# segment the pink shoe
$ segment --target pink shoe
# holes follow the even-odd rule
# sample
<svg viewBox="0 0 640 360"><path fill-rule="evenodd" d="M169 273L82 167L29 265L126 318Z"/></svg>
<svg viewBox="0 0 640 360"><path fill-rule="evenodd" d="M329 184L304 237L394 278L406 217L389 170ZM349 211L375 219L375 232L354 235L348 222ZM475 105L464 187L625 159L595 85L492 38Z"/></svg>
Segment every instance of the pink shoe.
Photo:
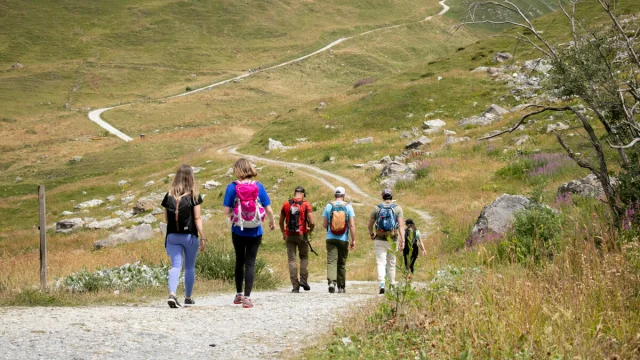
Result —
<svg viewBox="0 0 640 360"><path fill-rule="evenodd" d="M242 304L243 308L252 308L253 306L253 305L250 298L246 297L244 297L242 301Z"/></svg>
<svg viewBox="0 0 640 360"><path fill-rule="evenodd" d="M236 294L236 295L233 302L235 304L242 304L244 298L242 294Z"/></svg>

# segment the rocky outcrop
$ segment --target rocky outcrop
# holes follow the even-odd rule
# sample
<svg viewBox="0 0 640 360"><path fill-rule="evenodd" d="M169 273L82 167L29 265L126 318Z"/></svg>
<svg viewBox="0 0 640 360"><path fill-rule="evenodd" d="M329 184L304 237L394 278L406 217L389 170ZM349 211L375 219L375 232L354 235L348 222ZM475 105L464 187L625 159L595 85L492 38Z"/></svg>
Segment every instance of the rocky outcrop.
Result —
<svg viewBox="0 0 640 360"><path fill-rule="evenodd" d="M269 142L267 148L268 151L272 151L277 150L281 151L289 149L290 149L294 148L290 146L286 146L281 142L271 138L269 138Z"/></svg>
<svg viewBox="0 0 640 360"><path fill-rule="evenodd" d="M381 185L387 187L394 187L398 181L411 181L415 180L416 176L411 167L396 161L392 161L385 165L381 172L381 176L385 178L381 181Z"/></svg>
<svg viewBox="0 0 640 360"><path fill-rule="evenodd" d="M604 192L602 185L597 177L593 174L590 174L585 177L580 179L573 180L564 184L559 187L557 191L558 195L568 194L574 194L587 197L597 197L603 194ZM617 183L617 179L613 178L609 178L613 186Z"/></svg>
<svg viewBox="0 0 640 360"><path fill-rule="evenodd" d="M65 219L60 221L56 223L55 228L56 233L69 233L75 230L81 229L84 226L85 222L80 218L73 218L69 219Z"/></svg>
<svg viewBox="0 0 640 360"><path fill-rule="evenodd" d="M412 141L406 144L405 149L409 150L412 149L416 149L421 147L432 142L432 140L424 136L423 136L418 139Z"/></svg>
<svg viewBox="0 0 640 360"><path fill-rule="evenodd" d="M137 201L136 202L133 208L133 212L135 215L143 213L152 211L153 209L157 207L157 203L153 200L148 198L142 198Z"/></svg>
<svg viewBox="0 0 640 360"><path fill-rule="evenodd" d="M108 235L110 236L105 239L99 240L94 243L94 247L98 249L106 247L112 247L120 244L140 241L149 239L153 237L153 232L152 227L148 224L142 224L120 233Z"/></svg>
<svg viewBox="0 0 640 360"><path fill-rule="evenodd" d="M516 213L527 208L530 203L529 199L521 195L512 195L504 194L499 197L491 204L487 206L482 210L470 235L466 242L466 246L472 246L493 236L505 234L511 227Z"/></svg>

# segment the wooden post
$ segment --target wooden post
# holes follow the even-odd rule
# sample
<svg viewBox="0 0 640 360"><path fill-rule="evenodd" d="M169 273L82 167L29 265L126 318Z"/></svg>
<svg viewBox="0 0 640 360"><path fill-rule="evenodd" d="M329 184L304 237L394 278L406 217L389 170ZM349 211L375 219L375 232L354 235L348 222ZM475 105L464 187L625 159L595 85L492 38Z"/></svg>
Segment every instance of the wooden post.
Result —
<svg viewBox="0 0 640 360"><path fill-rule="evenodd" d="M40 281L42 290L46 289L47 269L47 265L46 257L47 253L46 246L46 218L45 195L45 185L39 185L39 218L40 240Z"/></svg>

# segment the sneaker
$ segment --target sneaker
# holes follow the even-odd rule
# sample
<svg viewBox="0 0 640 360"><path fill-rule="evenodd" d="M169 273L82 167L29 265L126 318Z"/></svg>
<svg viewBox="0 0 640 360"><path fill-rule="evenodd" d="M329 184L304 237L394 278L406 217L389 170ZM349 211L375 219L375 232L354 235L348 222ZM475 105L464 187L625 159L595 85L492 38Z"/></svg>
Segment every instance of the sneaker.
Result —
<svg viewBox="0 0 640 360"><path fill-rule="evenodd" d="M244 297L242 301L242 307L245 308L252 308L253 306L251 299L247 297Z"/></svg>
<svg viewBox="0 0 640 360"><path fill-rule="evenodd" d="M301 280L300 285L304 290L305 291L310 291L311 288L310 287L306 281L302 281Z"/></svg>
<svg viewBox="0 0 640 360"><path fill-rule="evenodd" d="M338 293L346 293L346 292L345 288L341 287L338 288Z"/></svg>
<svg viewBox="0 0 640 360"><path fill-rule="evenodd" d="M384 295L385 293L385 289L383 284L382 284L379 289L379 293L380 295Z"/></svg>
<svg viewBox="0 0 640 360"><path fill-rule="evenodd" d="M233 303L236 304L242 304L244 298L242 294L238 293L235 297Z"/></svg>
<svg viewBox="0 0 640 360"><path fill-rule="evenodd" d="M335 287L336 289L335 283L331 282L329 285L328 289L329 293L334 293L335 291Z"/></svg>
<svg viewBox="0 0 640 360"><path fill-rule="evenodd" d="M180 303L178 301L175 295L169 295L167 302L171 309L172 308L178 308L182 307Z"/></svg>
<svg viewBox="0 0 640 360"><path fill-rule="evenodd" d="M184 303L186 305L195 305L195 301L191 298L186 298L185 296Z"/></svg>
<svg viewBox="0 0 640 360"><path fill-rule="evenodd" d="M298 287L295 287L292 289L292 293L299 293L300 291Z"/></svg>

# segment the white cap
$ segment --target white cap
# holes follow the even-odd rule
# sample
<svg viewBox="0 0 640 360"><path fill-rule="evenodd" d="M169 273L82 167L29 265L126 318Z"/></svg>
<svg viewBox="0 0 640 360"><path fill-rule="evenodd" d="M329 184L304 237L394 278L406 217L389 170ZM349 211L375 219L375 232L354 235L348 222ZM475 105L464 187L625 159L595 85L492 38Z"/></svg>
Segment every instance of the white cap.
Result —
<svg viewBox="0 0 640 360"><path fill-rule="evenodd" d="M336 195L345 195L346 192L345 191L344 187L338 186L340 187L336 187L334 193Z"/></svg>

